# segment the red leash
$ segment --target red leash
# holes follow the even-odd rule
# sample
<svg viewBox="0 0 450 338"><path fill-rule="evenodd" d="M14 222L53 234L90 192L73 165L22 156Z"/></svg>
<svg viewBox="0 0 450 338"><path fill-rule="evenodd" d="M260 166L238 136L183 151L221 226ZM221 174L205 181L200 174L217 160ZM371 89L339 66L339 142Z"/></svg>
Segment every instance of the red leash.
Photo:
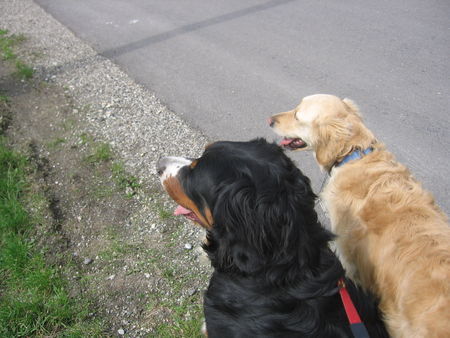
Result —
<svg viewBox="0 0 450 338"><path fill-rule="evenodd" d="M344 307L346 313L350 324L350 327L355 338L369 338L368 333L352 301L347 289L343 277L338 282L339 291Z"/></svg>

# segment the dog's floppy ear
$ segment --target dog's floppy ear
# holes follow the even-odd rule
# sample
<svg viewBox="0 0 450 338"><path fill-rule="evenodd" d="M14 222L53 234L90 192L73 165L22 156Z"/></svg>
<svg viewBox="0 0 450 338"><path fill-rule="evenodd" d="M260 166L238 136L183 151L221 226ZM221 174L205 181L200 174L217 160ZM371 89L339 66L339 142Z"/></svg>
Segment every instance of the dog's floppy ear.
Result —
<svg viewBox="0 0 450 338"><path fill-rule="evenodd" d="M246 273L251 273L261 265L261 257L257 248L253 245L249 245L249 242L254 241L255 213L256 191L250 180L245 178L241 178L226 184L222 184L214 210L215 225L214 229L219 247L217 251L218 255L217 262L221 267L226 267L231 265ZM231 257L232 261L229 261Z"/></svg>
<svg viewBox="0 0 450 338"><path fill-rule="evenodd" d="M244 273L251 273L261 268L267 263L282 259L289 253L298 252L300 257L305 253L300 253L308 245L302 245L303 241L307 242L308 238L305 219L315 223L317 219L313 208L315 196L312 191L307 177L296 175L284 177L280 181L274 180L265 184L260 182L254 182L249 178L242 177L230 183L223 188L214 209L215 229L219 238L218 259L218 264L232 264ZM231 257L234 262L226 262ZM292 170L299 170L293 167Z"/></svg>
<svg viewBox="0 0 450 338"><path fill-rule="evenodd" d="M334 163L346 150L345 150L347 142L351 136L351 125L344 119L333 118L325 121L320 121L314 122L314 130L317 132L314 136L316 140L316 145L315 149L317 162L328 171Z"/></svg>
<svg viewBox="0 0 450 338"><path fill-rule="evenodd" d="M342 100L347 111L336 116L323 118L313 122L313 126L315 131L314 139L316 144L315 148L316 154L316 158L319 164L329 171L334 164L355 149L365 150L368 146L376 141L375 137L370 130L365 127L362 121L362 117L357 106L352 100L346 98Z"/></svg>

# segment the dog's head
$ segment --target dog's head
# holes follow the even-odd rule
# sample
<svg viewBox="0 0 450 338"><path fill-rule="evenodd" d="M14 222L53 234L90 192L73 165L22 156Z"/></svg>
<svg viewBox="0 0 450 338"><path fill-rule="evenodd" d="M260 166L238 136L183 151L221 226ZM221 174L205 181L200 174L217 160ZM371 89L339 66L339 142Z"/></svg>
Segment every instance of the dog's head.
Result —
<svg viewBox="0 0 450 338"><path fill-rule="evenodd" d="M280 144L289 150L311 150L315 152L318 163L328 171L334 163L338 162L349 153L357 149L363 150L370 146L375 140L374 135L364 126L357 106L350 99L341 99L333 95L318 94L304 97L300 104L293 110L273 115L269 120L269 124L277 134L284 137Z"/></svg>
<svg viewBox="0 0 450 338"><path fill-rule="evenodd" d="M191 159L168 157L161 159L158 164L158 171L163 186L172 199L180 205L174 213L184 215L208 230L209 243L206 248L216 268L237 270L246 273L251 273L277 261L277 265L292 264L292 257L301 257L302 262L296 262L300 268L304 261L312 260L313 253L316 249L309 244L315 243L319 235L325 242L330 240L318 223L314 207L315 196L311 189L309 181L277 145L267 143L263 138L247 142L218 142L208 146L201 157L197 159Z"/></svg>

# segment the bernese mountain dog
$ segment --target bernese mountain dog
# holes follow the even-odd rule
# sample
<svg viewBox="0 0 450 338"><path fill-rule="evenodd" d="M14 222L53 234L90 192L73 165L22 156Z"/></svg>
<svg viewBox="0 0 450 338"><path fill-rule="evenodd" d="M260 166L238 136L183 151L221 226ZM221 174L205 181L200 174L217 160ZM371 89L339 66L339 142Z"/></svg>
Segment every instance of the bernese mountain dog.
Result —
<svg viewBox="0 0 450 338"><path fill-rule="evenodd" d="M340 262L328 245L334 236L319 224L314 207L316 197L311 188L309 179L299 170L278 145L269 143L262 138L247 142L217 142L207 146L202 156L197 159L166 157L158 160L157 169L163 186L172 199L179 204L175 212L191 219L206 229L206 240L203 246L209 257L214 270L207 290L204 295L204 311L207 334L212 337L352 337L352 332L339 293L338 282L345 274ZM350 280L345 279L348 291L371 337L388 337L379 313L376 300L356 287Z"/></svg>

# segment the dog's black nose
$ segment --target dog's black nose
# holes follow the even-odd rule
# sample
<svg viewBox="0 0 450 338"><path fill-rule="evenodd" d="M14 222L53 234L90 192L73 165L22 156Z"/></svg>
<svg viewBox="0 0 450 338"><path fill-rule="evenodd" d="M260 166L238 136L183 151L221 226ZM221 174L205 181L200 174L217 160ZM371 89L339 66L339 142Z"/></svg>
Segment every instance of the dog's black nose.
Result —
<svg viewBox="0 0 450 338"><path fill-rule="evenodd" d="M273 118L269 117L268 120L267 120L270 127L273 127L275 123L275 120Z"/></svg>
<svg viewBox="0 0 450 338"><path fill-rule="evenodd" d="M157 162L156 167L157 173L160 177L163 174L166 169L166 162L165 158L160 158Z"/></svg>

